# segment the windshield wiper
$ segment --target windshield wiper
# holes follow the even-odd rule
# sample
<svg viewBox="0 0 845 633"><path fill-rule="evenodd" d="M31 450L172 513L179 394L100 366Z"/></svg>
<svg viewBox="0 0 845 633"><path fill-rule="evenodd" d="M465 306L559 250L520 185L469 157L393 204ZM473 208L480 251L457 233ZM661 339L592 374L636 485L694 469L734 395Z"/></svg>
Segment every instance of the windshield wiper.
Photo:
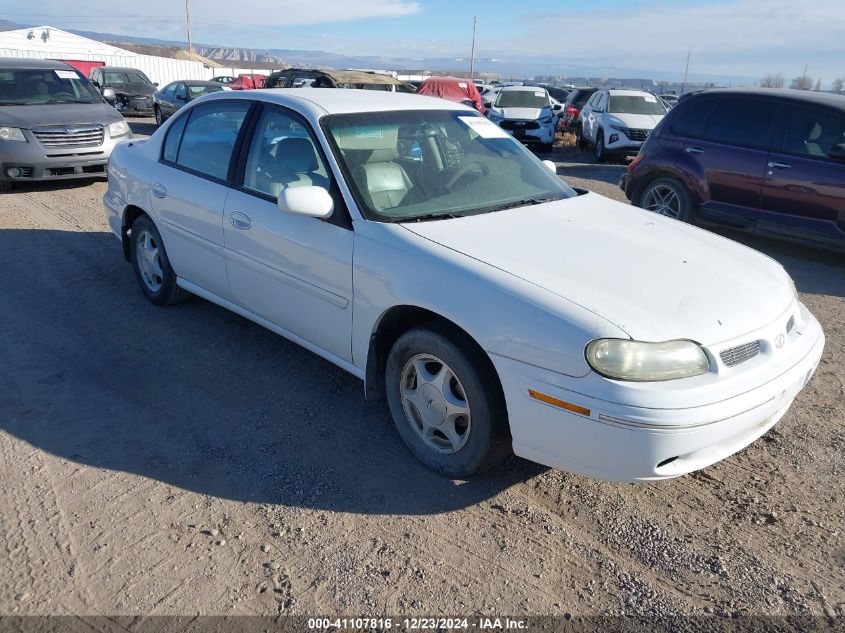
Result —
<svg viewBox="0 0 845 633"><path fill-rule="evenodd" d="M46 103L61 103L82 104L88 104L97 103L97 102L85 100L74 100L63 99L59 100L51 100Z"/></svg>
<svg viewBox="0 0 845 633"><path fill-rule="evenodd" d="M562 198L554 197L547 197L543 198L527 198L497 206L490 207L481 211L482 213L500 211L525 206L531 206L559 200Z"/></svg>
<svg viewBox="0 0 845 633"><path fill-rule="evenodd" d="M439 213L427 214L402 218L398 218L393 221L403 223L406 222L416 222L432 220L451 219L462 217L454 213L448 212L441 212Z"/></svg>

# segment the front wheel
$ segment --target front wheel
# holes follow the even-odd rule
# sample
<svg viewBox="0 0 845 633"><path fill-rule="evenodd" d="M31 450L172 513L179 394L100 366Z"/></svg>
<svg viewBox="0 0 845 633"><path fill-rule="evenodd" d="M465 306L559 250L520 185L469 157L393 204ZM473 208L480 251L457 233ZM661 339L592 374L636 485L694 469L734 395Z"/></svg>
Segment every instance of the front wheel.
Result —
<svg viewBox="0 0 845 633"><path fill-rule="evenodd" d="M159 107L157 105L154 109L154 112L156 124L157 126L161 126L164 121L162 113Z"/></svg>
<svg viewBox="0 0 845 633"><path fill-rule="evenodd" d="M583 134L583 126L579 125L576 132L578 146L581 151L586 151L588 147L588 143Z"/></svg>
<svg viewBox="0 0 845 633"><path fill-rule="evenodd" d="M402 439L419 460L434 470L451 478L466 478L490 468L510 454L512 443L508 426L506 407L495 371L482 351L467 337L445 326L435 325L411 329L396 341L389 355L385 374L388 400L394 423Z"/></svg>
<svg viewBox="0 0 845 633"><path fill-rule="evenodd" d="M142 291L148 300L155 305L166 306L182 302L192 295L177 285L177 277L170 264L160 233L148 216L142 214L132 223L130 239L130 257L137 280Z"/></svg>
<svg viewBox="0 0 845 633"><path fill-rule="evenodd" d="M691 198L685 186L674 178L661 178L649 184L643 189L637 205L644 209L675 219L692 223L694 218Z"/></svg>

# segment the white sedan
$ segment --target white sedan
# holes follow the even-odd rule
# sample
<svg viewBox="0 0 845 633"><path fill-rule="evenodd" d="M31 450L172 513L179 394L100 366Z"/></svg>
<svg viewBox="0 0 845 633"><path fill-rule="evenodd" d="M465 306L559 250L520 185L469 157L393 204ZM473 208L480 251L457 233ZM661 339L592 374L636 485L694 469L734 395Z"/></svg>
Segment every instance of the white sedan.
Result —
<svg viewBox="0 0 845 633"><path fill-rule="evenodd" d="M610 480L650 480L678 476L719 461L751 443L776 424L817 367L825 340L819 324L798 298L790 278L778 263L748 248L699 229L583 191L571 189L511 136L471 109L430 97L348 90L262 90L205 95L179 111L147 140L121 144L112 154L104 203L109 222L133 268L142 292L154 304L166 306L196 294L271 329L363 379L367 398L387 398L398 433L418 459L447 476L463 478L496 464L511 452L547 465Z"/></svg>

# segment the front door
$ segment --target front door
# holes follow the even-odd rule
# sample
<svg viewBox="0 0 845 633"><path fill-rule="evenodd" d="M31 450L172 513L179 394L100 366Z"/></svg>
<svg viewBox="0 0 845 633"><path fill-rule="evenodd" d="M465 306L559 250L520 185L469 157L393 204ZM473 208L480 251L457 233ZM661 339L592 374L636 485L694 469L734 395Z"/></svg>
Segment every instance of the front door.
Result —
<svg viewBox="0 0 845 633"><path fill-rule="evenodd" d="M249 311L338 358L351 362L352 292L352 261L354 234L348 224L338 221L345 210L339 196L335 195L335 216L329 221L281 212L277 205L277 197L286 187L319 186L333 192L332 179L317 143L304 121L288 110L265 104L256 124L238 180L225 202L224 237L229 284L234 301Z"/></svg>
<svg viewBox="0 0 845 633"><path fill-rule="evenodd" d="M845 117L838 111L817 107L790 107L784 115L782 133L769 157L763 189L759 226L767 231L824 242L845 243L845 162L830 157L831 148L845 142Z"/></svg>

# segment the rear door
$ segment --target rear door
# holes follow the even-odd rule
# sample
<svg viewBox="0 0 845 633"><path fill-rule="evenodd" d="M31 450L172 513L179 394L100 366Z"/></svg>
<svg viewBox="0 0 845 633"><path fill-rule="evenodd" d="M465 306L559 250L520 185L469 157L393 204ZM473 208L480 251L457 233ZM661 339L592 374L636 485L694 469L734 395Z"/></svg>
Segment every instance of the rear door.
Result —
<svg viewBox="0 0 845 633"><path fill-rule="evenodd" d="M169 258L177 275L221 297L227 298L229 294L223 252L223 212L234 162L233 156L242 126L251 106L250 101L214 101L197 106L175 120L168 130L159 162L153 169L151 180L152 201Z"/></svg>
<svg viewBox="0 0 845 633"><path fill-rule="evenodd" d="M712 109L699 137L692 135L686 139L684 149L677 161L677 167L686 172L698 190L697 197L702 200L698 211L704 219L741 227L749 227L755 225L761 202L762 184L768 158L768 152L777 105L773 100L733 96L713 98Z"/></svg>
<svg viewBox="0 0 845 633"><path fill-rule="evenodd" d="M840 111L817 106L797 106L789 105L784 107L781 113L775 145L769 156L762 194L761 210L758 225L763 229L784 234L789 237L801 237L818 241L832 241L842 243L845 239L845 163L830 157L831 148L845 142L845 115Z"/></svg>

